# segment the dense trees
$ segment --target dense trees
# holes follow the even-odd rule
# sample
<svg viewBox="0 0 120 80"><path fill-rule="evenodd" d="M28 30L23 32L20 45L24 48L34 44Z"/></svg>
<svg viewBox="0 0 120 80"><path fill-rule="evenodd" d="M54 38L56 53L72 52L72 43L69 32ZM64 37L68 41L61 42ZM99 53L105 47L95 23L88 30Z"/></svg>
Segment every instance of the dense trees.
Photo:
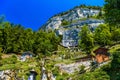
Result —
<svg viewBox="0 0 120 80"><path fill-rule="evenodd" d="M105 46L113 44L113 42L115 42L119 41L120 37L119 34L120 34L119 30L120 31L119 29L117 29L111 32L110 31L109 25L105 24L102 24L98 26L95 30L96 31L91 32L91 31L87 25L83 26L79 34L80 39L79 40L79 45L80 49L81 49L87 52L88 53L90 53L94 46L98 45L101 46Z"/></svg>
<svg viewBox="0 0 120 80"><path fill-rule="evenodd" d="M119 28L112 31L112 40L116 42L120 41L120 29Z"/></svg>
<svg viewBox="0 0 120 80"><path fill-rule="evenodd" d="M120 33L116 31L117 32L111 33L110 34L110 30L108 25L106 24L102 24L98 26L93 33L91 32L87 25L83 26L79 34L80 38L79 42L79 46L80 48L88 53L90 53L93 47L94 47L94 43L96 45L97 44L101 46L103 46L110 45L112 42L112 34L114 39L114 36L116 40L117 37L117 41L119 39L119 35L116 34L118 34ZM114 35L118 35L116 36Z"/></svg>
<svg viewBox="0 0 120 80"><path fill-rule="evenodd" d="M105 21L111 25L116 25L114 26L120 27L120 0L105 0L105 4L104 8L105 14Z"/></svg>
<svg viewBox="0 0 120 80"><path fill-rule="evenodd" d="M3 53L9 52L10 51L12 46L11 47L12 43L12 38L15 38L13 37L12 37L11 32L12 30L11 29L12 27L10 23L8 22L4 22L2 25L3 29L2 34L2 39L3 37L2 42L2 48L3 46L2 50L3 48ZM4 27L3 28L3 26L4 26Z"/></svg>
<svg viewBox="0 0 120 80"><path fill-rule="evenodd" d="M55 32L51 32L47 33L41 30L35 33L35 38L34 36L35 40L35 41L33 45L34 47L33 48L35 53L42 53L46 55L51 53L52 52L57 50L57 47L59 43L59 38L53 33Z"/></svg>
<svg viewBox="0 0 120 80"><path fill-rule="evenodd" d="M10 53L14 52L18 53L16 52L31 51L37 53L41 53L46 54L51 53L56 50L57 50L57 47L59 43L59 39L55 34L54 32L47 32L41 31L43 30L37 31L35 32L28 28L29 29L23 29L25 28L20 25L15 25L8 22L3 22L5 23L0 23L0 29L1 27L0 34L0 48L1 48L3 53Z"/></svg>
<svg viewBox="0 0 120 80"><path fill-rule="evenodd" d="M88 25L87 27L86 25L82 27L82 31L81 29L79 36L80 35L79 45L80 47L81 48L89 54L90 53L92 48L93 48L94 44L94 41L93 36L89 28L88 29Z"/></svg>
<svg viewBox="0 0 120 80"><path fill-rule="evenodd" d="M111 66L112 64L111 68L113 69L110 69L114 71L115 69L116 71L119 70L120 72L119 68L120 70L120 52L117 52L113 54L113 58L112 62ZM119 77L119 79L120 79L120 78Z"/></svg>
<svg viewBox="0 0 120 80"><path fill-rule="evenodd" d="M96 43L102 46L108 45L111 44L111 34L109 28L106 24L101 24L103 25L99 25L96 29L94 34L96 34L94 36Z"/></svg>
<svg viewBox="0 0 120 80"><path fill-rule="evenodd" d="M25 48L23 49L22 50L28 51L32 51L33 53L33 49L34 45L33 47L35 37L34 32L29 28L25 30L24 31L22 36L21 34L21 40L19 41L23 41L21 43L21 47ZM24 45L23 46L23 44L24 44Z"/></svg>
<svg viewBox="0 0 120 80"><path fill-rule="evenodd" d="M108 64L102 67L101 69L107 73L110 77L110 80L120 80L120 52L114 52L113 54L113 58L111 62ZM118 51L119 51L119 50L118 49Z"/></svg>

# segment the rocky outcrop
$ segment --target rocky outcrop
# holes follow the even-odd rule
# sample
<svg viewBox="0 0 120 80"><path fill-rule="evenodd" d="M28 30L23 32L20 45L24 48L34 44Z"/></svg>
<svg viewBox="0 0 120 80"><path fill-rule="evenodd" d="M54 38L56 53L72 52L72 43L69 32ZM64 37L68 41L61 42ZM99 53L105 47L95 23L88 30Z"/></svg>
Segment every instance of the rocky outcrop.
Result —
<svg viewBox="0 0 120 80"><path fill-rule="evenodd" d="M61 32L64 32L59 35L63 34L61 35L63 35L62 44L64 47L74 47L78 45L78 40L81 38L77 36L79 35L77 34L81 31L81 27L85 25L86 23L88 25L90 30L93 32L97 26L104 23L104 21L102 20L88 19L90 20L82 21L81 21L77 23L72 24L68 26L66 26L67 28L68 29Z"/></svg>
<svg viewBox="0 0 120 80"><path fill-rule="evenodd" d="M80 71L80 67L82 66L86 67L84 68L86 69L90 68L91 62L92 61L85 61L83 62L79 62L68 64L56 64L55 66L59 67L59 69L63 72L67 72L68 74L72 74L76 71Z"/></svg>
<svg viewBox="0 0 120 80"><path fill-rule="evenodd" d="M47 30L45 31L51 30L55 31L57 34L58 35L63 35L62 44L63 46L68 47L73 46L77 46L78 44L78 34L81 30L81 27L86 24L87 25L88 25L91 31L95 31L93 30L99 25L104 23L104 20L94 19L91 17L96 16L100 13L100 10L98 9L82 8L77 8L79 7L72 9L68 11L63 14L59 14L55 16L54 16L48 20L46 24L40 29L42 29ZM62 23L63 23L64 20L67 23L63 25Z"/></svg>
<svg viewBox="0 0 120 80"><path fill-rule="evenodd" d="M88 18L89 16L93 16L97 15L100 11L100 10L93 9L83 8L74 8L74 9L68 12L68 13L61 16L54 16L48 20L48 21L44 26L43 28L46 29L59 29L61 26L62 20L65 20L70 22L73 21L79 20L84 18Z"/></svg>

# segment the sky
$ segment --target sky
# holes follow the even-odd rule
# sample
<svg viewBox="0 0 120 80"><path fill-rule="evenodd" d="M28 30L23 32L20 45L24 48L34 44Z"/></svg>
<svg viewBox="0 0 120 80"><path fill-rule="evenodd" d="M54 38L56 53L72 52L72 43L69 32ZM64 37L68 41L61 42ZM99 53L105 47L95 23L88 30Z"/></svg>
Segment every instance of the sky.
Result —
<svg viewBox="0 0 120 80"><path fill-rule="evenodd" d="M20 24L26 28L32 28L34 30L38 30L42 25L46 23L48 19L56 14L58 14L59 13L70 9L81 4L92 5L99 6L103 6L104 2L104 0L0 0L0 15L4 15L7 21L11 21L9 22L16 24Z"/></svg>

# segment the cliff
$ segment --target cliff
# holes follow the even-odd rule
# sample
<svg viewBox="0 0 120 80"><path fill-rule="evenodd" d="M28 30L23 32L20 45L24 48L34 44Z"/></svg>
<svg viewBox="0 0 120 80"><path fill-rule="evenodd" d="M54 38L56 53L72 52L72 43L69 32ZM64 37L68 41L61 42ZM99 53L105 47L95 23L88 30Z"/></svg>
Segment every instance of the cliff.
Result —
<svg viewBox="0 0 120 80"><path fill-rule="evenodd" d="M49 19L46 24L45 23L41 29L47 30L45 31L51 30L55 31L57 34L58 35L62 35L63 37L62 42L61 44L66 47L73 46L77 46L78 44L78 34L81 29L82 26L84 25L88 25L90 29L90 30L94 31L95 28L99 25L104 23L104 20L97 18L99 17L101 12L102 12L100 8L93 8L83 7L85 8L81 7L76 7L70 10L56 15Z"/></svg>

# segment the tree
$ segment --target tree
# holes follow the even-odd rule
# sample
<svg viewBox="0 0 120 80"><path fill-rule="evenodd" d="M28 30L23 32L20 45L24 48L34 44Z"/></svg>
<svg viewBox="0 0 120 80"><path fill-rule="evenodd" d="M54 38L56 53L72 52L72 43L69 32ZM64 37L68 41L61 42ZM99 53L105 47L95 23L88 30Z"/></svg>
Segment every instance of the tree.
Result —
<svg viewBox="0 0 120 80"><path fill-rule="evenodd" d="M102 67L101 69L105 71L110 77L110 80L120 80L120 52L114 52L112 56L113 56L113 57L112 61L108 64Z"/></svg>
<svg viewBox="0 0 120 80"><path fill-rule="evenodd" d="M45 55L51 54L52 52L57 50L57 47L59 43L59 39L55 34L54 32L50 32L48 33L41 30L35 33L35 43L33 44L35 53L38 53L36 54L41 53Z"/></svg>
<svg viewBox="0 0 120 80"><path fill-rule="evenodd" d="M99 19L103 18L102 8L99 9L100 11L97 16L98 20Z"/></svg>
<svg viewBox="0 0 120 80"><path fill-rule="evenodd" d="M92 48L93 48L94 44L94 41L93 36L91 32L88 27L88 25L87 27L86 25L82 27L82 29L79 34L80 35L79 46L82 50L86 51L88 55L90 53Z"/></svg>
<svg viewBox="0 0 120 80"><path fill-rule="evenodd" d="M54 32L48 32L48 33L41 30L37 31L39 32L35 32L34 36L35 40L33 46L33 50L34 52L37 56L37 61L39 65L39 67L41 71L41 77L43 73L43 70L42 70L45 65L45 58L46 56L51 54L52 52L57 50L58 49L59 39L55 34Z"/></svg>
<svg viewBox="0 0 120 80"><path fill-rule="evenodd" d="M109 71L108 72L110 76L111 80L120 80L120 52L115 52L113 55L113 59L111 63L111 67Z"/></svg>
<svg viewBox="0 0 120 80"><path fill-rule="evenodd" d="M103 46L111 44L111 35L109 27L105 24L103 24L99 25L95 30L95 32L94 35L95 33L94 38L96 42L96 43L102 46Z"/></svg>
<svg viewBox="0 0 120 80"><path fill-rule="evenodd" d="M112 31L112 40L117 41L115 42L120 41L120 29L114 29L116 30Z"/></svg>
<svg viewBox="0 0 120 80"><path fill-rule="evenodd" d="M105 0L104 10L105 12L105 21L109 23L110 25L114 25L115 26L120 27L120 0Z"/></svg>
<svg viewBox="0 0 120 80"><path fill-rule="evenodd" d="M120 53L118 52L113 54L113 59L111 64L112 66L111 65L112 70L116 70L116 71L120 69Z"/></svg>
<svg viewBox="0 0 120 80"><path fill-rule="evenodd" d="M0 41L1 39L0 44L0 48L2 46L3 36L3 28L4 18L6 18L2 15L1 17L0 15Z"/></svg>
<svg viewBox="0 0 120 80"><path fill-rule="evenodd" d="M20 36L22 35L27 36L23 34L24 28L20 25L15 25L8 22L4 22L3 26L2 24L3 29L2 36L2 46L4 54L5 53L14 52L18 52L23 49L22 48L20 45L21 41L21 37Z"/></svg>
<svg viewBox="0 0 120 80"><path fill-rule="evenodd" d="M11 35L12 45L11 43L12 49L11 47L11 52L20 52L20 50L23 50L22 46L20 44L22 40L21 39L21 35L27 36L23 34L24 32L24 28L20 25L12 25ZM24 42L24 41L23 40L23 42ZM24 47L25 49L25 46Z"/></svg>
<svg viewBox="0 0 120 80"><path fill-rule="evenodd" d="M21 50L28 51L33 51L33 47L34 41L35 40L34 37L34 32L29 28L27 29L25 29L23 33L20 37L21 37L21 42L22 40L21 45L23 49ZM19 41L20 41L20 40L19 39Z"/></svg>
<svg viewBox="0 0 120 80"><path fill-rule="evenodd" d="M12 38L14 38L10 36L13 36L10 34L14 34L10 31L12 31L12 27L10 23L8 22L6 22L2 25L4 30L3 31L3 43L2 41L3 49L3 53L7 53L7 52L11 51L12 47L11 44L12 46Z"/></svg>
<svg viewBox="0 0 120 80"><path fill-rule="evenodd" d="M3 36L3 30L1 26L1 23L0 26L0 48L2 48Z"/></svg>

